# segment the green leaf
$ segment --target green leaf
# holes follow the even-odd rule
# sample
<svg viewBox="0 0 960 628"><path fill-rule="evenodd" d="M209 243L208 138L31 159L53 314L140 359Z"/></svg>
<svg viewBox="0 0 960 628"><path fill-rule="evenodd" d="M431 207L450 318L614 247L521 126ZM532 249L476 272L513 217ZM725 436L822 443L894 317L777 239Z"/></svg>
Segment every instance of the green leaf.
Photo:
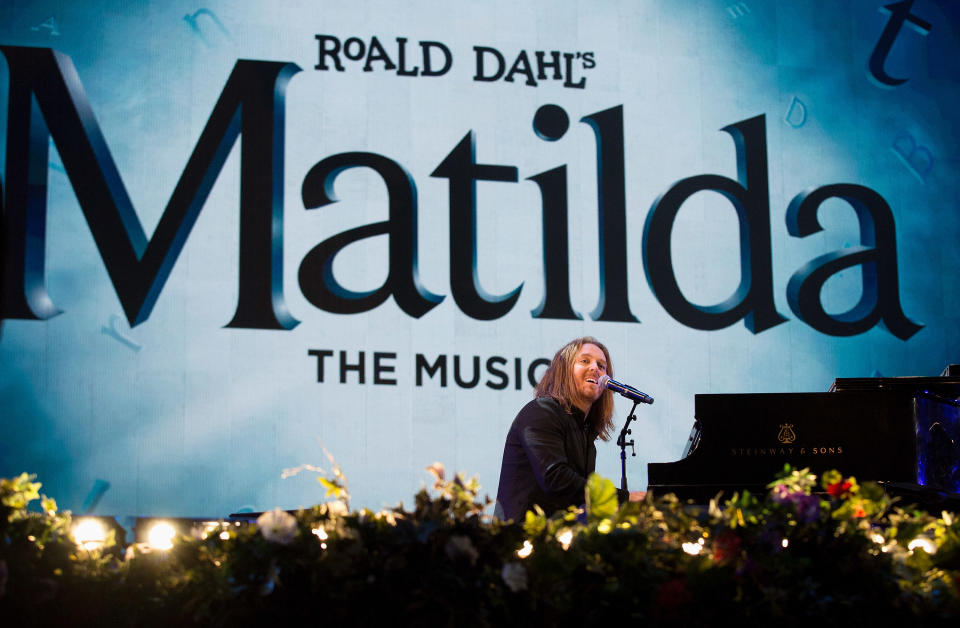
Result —
<svg viewBox="0 0 960 628"><path fill-rule="evenodd" d="M535 511L528 510L525 514L525 518L523 526L526 534L531 537L539 535L546 527L546 517L544 512L536 503L534 506Z"/></svg>
<svg viewBox="0 0 960 628"><path fill-rule="evenodd" d="M825 489L830 485L842 482L843 478L842 474L838 470L833 469L824 472L821 477L821 486Z"/></svg>
<svg viewBox="0 0 960 628"><path fill-rule="evenodd" d="M52 516L56 514L58 508L55 500L46 496L42 496L41 501L41 507L44 512Z"/></svg>
<svg viewBox="0 0 960 628"><path fill-rule="evenodd" d="M601 519L605 517L612 517L618 509L617 491L612 481L593 472L588 478L585 493L587 514L590 520Z"/></svg>
<svg viewBox="0 0 960 628"><path fill-rule="evenodd" d="M785 463L782 471L775 475L776 479L767 486L771 488L782 480L789 478L793 475L793 468L789 463Z"/></svg>
<svg viewBox="0 0 960 628"><path fill-rule="evenodd" d="M885 492L882 486L875 482L868 481L860 485L860 490L859 492L860 496L866 499L879 502L885 498Z"/></svg>
<svg viewBox="0 0 960 628"><path fill-rule="evenodd" d="M30 502L40 497L39 490L42 483L35 483L30 480L36 479L36 475L23 473L19 476L11 479L0 479L0 503L15 510L20 510L25 509Z"/></svg>

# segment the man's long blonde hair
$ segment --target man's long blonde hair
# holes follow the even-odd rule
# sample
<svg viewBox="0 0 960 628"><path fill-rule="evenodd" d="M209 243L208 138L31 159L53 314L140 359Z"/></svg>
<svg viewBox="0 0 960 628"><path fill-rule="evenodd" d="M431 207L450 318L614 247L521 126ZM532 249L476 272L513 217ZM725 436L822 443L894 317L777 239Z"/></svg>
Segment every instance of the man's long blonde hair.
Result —
<svg viewBox="0 0 960 628"><path fill-rule="evenodd" d="M574 407L579 395L577 383L574 379L574 364L584 344L592 344L600 348L606 358L606 374L612 376L612 367L608 350L603 344L593 337L585 336L571 341L557 351L535 390L535 397L543 396L552 397L568 412ZM594 435L605 441L609 439L613 429L612 417L614 405L612 390L604 390L600 397L591 405L587 420L592 429Z"/></svg>

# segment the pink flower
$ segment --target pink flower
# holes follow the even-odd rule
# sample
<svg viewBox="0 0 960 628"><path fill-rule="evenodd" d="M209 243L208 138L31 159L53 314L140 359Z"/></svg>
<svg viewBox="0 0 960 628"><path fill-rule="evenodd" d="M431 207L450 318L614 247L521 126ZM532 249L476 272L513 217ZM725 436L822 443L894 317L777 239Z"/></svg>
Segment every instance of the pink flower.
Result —
<svg viewBox="0 0 960 628"><path fill-rule="evenodd" d="M785 503L788 499L791 493L789 489L786 485L782 484L777 484L773 489L772 494L772 498L775 502L780 503Z"/></svg>

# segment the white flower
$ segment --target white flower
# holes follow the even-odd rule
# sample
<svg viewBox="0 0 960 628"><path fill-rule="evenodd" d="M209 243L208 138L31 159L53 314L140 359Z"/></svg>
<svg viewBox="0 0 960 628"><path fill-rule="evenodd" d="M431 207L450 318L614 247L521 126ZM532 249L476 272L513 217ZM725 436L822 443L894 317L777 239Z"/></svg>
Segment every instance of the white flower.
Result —
<svg viewBox="0 0 960 628"><path fill-rule="evenodd" d="M397 526L397 519L395 513L388 510L384 510L376 513L375 518L378 520L382 520L386 521L389 525L393 526Z"/></svg>
<svg viewBox="0 0 960 628"><path fill-rule="evenodd" d="M279 509L275 509L271 511L263 513L257 520L257 524L263 536L270 541L285 545L290 543L295 536L297 529L297 521L295 517L285 511Z"/></svg>
<svg viewBox="0 0 960 628"><path fill-rule="evenodd" d="M334 515L345 516L350 513L347 505L341 500L335 500L326 502L327 514Z"/></svg>
<svg viewBox="0 0 960 628"><path fill-rule="evenodd" d="M501 572L501 576L504 581L510 590L514 592L522 591L527 589L527 573L525 568L522 564L515 562L504 563Z"/></svg>
<svg viewBox="0 0 960 628"><path fill-rule="evenodd" d="M438 481L443 481L445 478L445 470L444 466L441 462L437 461L430 466L426 468Z"/></svg>
<svg viewBox="0 0 960 628"><path fill-rule="evenodd" d="M452 560L456 560L460 558L464 558L472 565L474 565L479 555L470 538L464 535L451 535L444 547L446 555Z"/></svg>

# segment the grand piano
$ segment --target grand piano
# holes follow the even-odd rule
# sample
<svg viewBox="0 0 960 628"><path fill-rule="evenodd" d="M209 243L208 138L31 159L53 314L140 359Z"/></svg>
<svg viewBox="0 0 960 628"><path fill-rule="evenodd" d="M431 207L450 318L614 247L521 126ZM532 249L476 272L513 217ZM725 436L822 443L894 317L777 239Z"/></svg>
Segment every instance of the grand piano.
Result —
<svg viewBox="0 0 960 628"><path fill-rule="evenodd" d="M657 495L669 493L704 504L721 492L728 498L737 490L761 494L787 462L794 468L808 467L816 475L833 468L860 481L876 481L905 504L914 504L934 510L941 508L956 510L960 507L960 365L949 365L939 377L837 378L827 393L702 394L695 395L695 420L681 461L648 464L648 490Z"/></svg>

